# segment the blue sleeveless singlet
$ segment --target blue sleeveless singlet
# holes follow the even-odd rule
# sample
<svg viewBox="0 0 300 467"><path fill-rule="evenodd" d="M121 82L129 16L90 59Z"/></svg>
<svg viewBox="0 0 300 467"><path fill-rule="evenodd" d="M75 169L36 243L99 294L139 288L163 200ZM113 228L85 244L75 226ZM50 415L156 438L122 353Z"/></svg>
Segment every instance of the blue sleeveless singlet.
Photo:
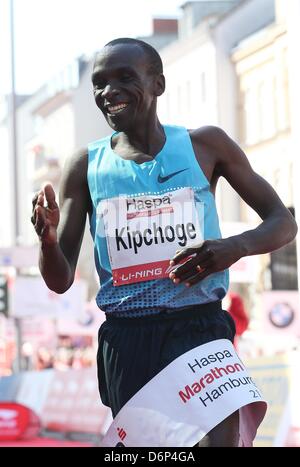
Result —
<svg viewBox="0 0 300 467"><path fill-rule="evenodd" d="M138 316L157 313L167 309L174 309L221 300L225 295L228 289L228 270L212 274L201 282L189 288L182 284L174 285L170 279L159 279L114 287L112 273L104 230L103 220L97 214L97 208L101 201L126 195L130 196L153 195L161 194L182 188L189 187L193 189L196 205L201 202L204 209L204 239L215 239L221 237L217 212L214 197L210 190L210 185L196 159L188 131L184 127L170 126L164 126L166 137L165 145L153 160L139 164L131 160L124 160L111 149L111 136L89 144L88 183L93 206L93 210L90 222L90 228L94 243L95 262L100 281L100 289L96 297L97 305L106 313L113 313L117 316ZM177 174L169 178L168 174Z"/></svg>

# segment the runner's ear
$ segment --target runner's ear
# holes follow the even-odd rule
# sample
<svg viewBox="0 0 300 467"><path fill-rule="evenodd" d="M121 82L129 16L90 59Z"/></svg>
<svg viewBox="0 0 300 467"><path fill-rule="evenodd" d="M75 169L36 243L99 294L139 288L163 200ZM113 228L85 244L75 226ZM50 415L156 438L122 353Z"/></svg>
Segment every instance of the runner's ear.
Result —
<svg viewBox="0 0 300 467"><path fill-rule="evenodd" d="M157 76L155 79L155 94L156 96L160 96L164 93L165 89L165 78L163 74L162 73L158 75Z"/></svg>

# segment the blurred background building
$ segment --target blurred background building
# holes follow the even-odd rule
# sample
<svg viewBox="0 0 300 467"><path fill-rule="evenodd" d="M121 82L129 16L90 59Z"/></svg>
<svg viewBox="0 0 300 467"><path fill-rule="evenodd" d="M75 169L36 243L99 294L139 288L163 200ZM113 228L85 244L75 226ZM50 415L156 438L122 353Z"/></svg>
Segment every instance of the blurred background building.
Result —
<svg viewBox="0 0 300 467"><path fill-rule="evenodd" d="M181 125L191 128L207 125L219 125L244 149L255 171L268 180L299 222L300 216L299 158L300 136L300 70L298 58L300 7L300 0L256 0L204 1L183 2L179 17L152 18L152 35L139 37L158 49L163 60L167 86L165 94L159 99L159 115L162 122ZM12 373L14 353L13 318L18 317L24 320L22 340L31 340L33 333L37 339L26 352L32 355L33 367L42 366L41 359L46 353L37 349L48 347L48 360L54 356L56 344L63 348L61 337L73 328L73 333L67 350L56 353L63 356L62 367L95 347L97 317L93 302L98 286L94 269L93 248L87 226L78 266L78 281L87 284L81 312L67 323L61 323L55 313L44 318L49 325L37 325L43 337L32 331L34 321L39 319L36 313L24 315L22 309L31 309L24 297L26 286L16 286L16 271L25 278L36 279L39 274L36 265L36 237L30 223L32 197L45 181L50 181L58 191L62 168L67 158L76 151L87 146L88 142L109 135L111 131L94 103L90 78L94 56L80 56L32 95L16 95L17 147L17 178L13 176L9 131L10 125L9 96L0 96L0 143L1 151L0 190L2 217L5 221L0 223L0 272L4 283L9 285L7 308L0 316L0 375ZM244 258L231 268L231 293L241 301L249 322L248 327L239 338L238 346L243 358L270 357L299 349L300 335L299 272L296 259L300 249L296 241L278 251L265 256ZM233 235L256 226L260 219L237 195L225 180L221 180L216 198L224 237ZM16 246L14 235L14 207L12 194L14 181L18 184L18 200L19 238ZM80 341L80 336L87 334L83 324L92 313L93 322L87 338ZM36 292L42 287L40 283L34 285ZM78 349L73 342L84 342ZM68 360L70 353L70 347L75 356ZM229 296L226 306L232 309ZM77 322L81 313L81 328Z"/></svg>

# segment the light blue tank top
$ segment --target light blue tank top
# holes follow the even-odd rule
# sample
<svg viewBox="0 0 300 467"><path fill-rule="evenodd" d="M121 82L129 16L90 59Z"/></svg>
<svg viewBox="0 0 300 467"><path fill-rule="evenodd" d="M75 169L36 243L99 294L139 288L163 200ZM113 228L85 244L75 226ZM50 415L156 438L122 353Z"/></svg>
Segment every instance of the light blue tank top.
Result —
<svg viewBox="0 0 300 467"><path fill-rule="evenodd" d="M138 316L157 313L167 309L174 309L221 300L225 295L228 289L228 270L212 274L201 282L189 288L182 284L174 285L170 279L159 279L113 287L112 273L102 219L97 215L97 208L100 202L123 195L136 196L143 194L155 195L180 188L189 187L193 189L196 203L201 203L204 208L204 239L213 239L221 237L214 196L210 190L210 185L196 159L188 131L184 127L170 126L164 126L166 137L165 145L153 160L139 164L131 160L124 160L111 149L111 136L94 142L89 145L88 183L93 205L93 210L90 222L90 228L94 241L95 262L100 281L100 288L96 300L100 309L107 313L113 313L117 316ZM168 179L167 176L176 172L179 174Z"/></svg>

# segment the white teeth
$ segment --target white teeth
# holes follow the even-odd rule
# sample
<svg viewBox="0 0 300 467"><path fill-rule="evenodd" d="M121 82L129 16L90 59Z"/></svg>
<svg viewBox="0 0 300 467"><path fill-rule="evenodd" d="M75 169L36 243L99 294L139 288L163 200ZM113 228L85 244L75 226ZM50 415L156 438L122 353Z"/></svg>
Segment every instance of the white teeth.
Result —
<svg viewBox="0 0 300 467"><path fill-rule="evenodd" d="M111 113L115 113L122 110L127 107L128 104L124 103L119 104L114 106L108 106L108 111Z"/></svg>

